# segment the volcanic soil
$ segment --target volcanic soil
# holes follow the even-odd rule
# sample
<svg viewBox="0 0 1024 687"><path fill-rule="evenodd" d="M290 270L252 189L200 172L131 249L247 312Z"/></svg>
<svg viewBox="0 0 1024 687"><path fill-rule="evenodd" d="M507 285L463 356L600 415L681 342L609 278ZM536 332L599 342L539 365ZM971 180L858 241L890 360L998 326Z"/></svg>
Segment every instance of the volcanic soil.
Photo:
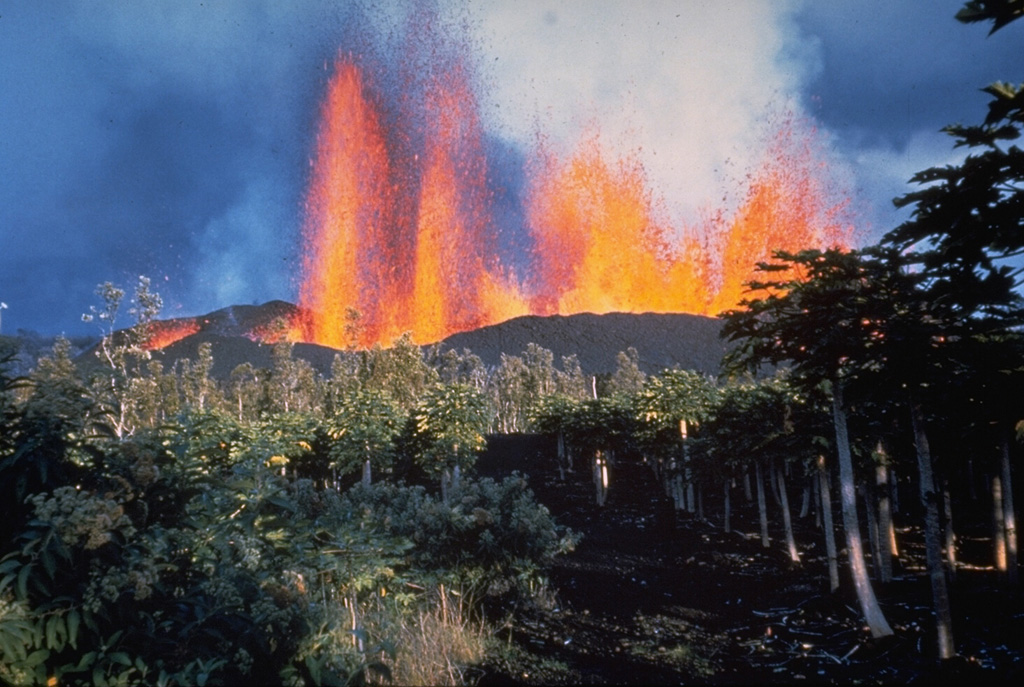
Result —
<svg viewBox="0 0 1024 687"><path fill-rule="evenodd" d="M755 506L744 502L741 488L734 496L733 533L723 532L719 505L707 503L709 521L675 511L646 466L618 464L604 507L596 506L589 470L577 470L562 481L556 470L538 461L529 469L530 486L559 522L584 536L574 551L559 558L550 575L550 589L545 602L514 610L497 635L503 647L479 675L478 685L659 684L904 684L1017 683L1024 672L1024 608L1019 593L1007 592L991 570L963 562L952 589L958 657L940 665L936 658L928 582L922 570L919 532L902 527L898 535L904 546L903 565L892 584L875 587L895 636L873 641L860 619L852 593L829 594L823 542L811 516L797 521L797 538L804 556L801 565L790 564L779 532L772 530L772 548L761 547ZM978 556L985 557L983 542L975 541ZM965 550L971 548L971 536L963 536Z"/></svg>

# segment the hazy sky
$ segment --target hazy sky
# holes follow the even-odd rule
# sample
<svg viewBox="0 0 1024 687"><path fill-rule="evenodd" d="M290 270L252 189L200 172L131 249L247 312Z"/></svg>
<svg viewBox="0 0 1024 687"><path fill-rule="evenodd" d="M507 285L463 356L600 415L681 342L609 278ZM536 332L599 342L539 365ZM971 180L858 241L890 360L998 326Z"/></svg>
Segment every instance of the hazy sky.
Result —
<svg viewBox="0 0 1024 687"><path fill-rule="evenodd" d="M383 45L407 12L405 2L379 12L336 0L108 0L0 0L0 295L3 332L89 333L96 327L80 322L102 280L131 286L139 273L151 276L165 300L165 316L199 314L232 304L295 298L302 205L321 97L335 55L371 43ZM987 37L987 26L961 24L953 19L961 0L785 2L551 1L473 0L441 3L446 17L466 23L488 133L507 150L527 149L539 131L565 147L596 127L605 143L641 157L655 193L681 221L717 201L728 184L749 170L766 127L783 110L812 118L838 175L854 187L864 230L874 237L900 220L890 205L914 172L955 158L949 138L938 132L946 123L980 121L987 101L979 89L994 80L1024 81L1024 21Z"/></svg>

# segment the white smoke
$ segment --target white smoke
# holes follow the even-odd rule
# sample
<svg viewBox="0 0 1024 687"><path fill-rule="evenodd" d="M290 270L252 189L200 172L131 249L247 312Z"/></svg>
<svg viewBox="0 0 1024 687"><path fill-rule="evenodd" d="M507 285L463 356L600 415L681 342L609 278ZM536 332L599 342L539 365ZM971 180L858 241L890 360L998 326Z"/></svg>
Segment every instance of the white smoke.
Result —
<svg viewBox="0 0 1024 687"><path fill-rule="evenodd" d="M766 117L783 110L801 114L801 87L821 68L816 40L801 35L793 21L794 2L624 2L609 0L563 2L486 0L475 5L484 74L491 106L487 114L499 129L515 139L529 144L538 129L569 148L595 122L603 142L623 153L638 153L654 188L677 217L690 218L701 208L720 206L723 189L750 170L764 146Z"/></svg>

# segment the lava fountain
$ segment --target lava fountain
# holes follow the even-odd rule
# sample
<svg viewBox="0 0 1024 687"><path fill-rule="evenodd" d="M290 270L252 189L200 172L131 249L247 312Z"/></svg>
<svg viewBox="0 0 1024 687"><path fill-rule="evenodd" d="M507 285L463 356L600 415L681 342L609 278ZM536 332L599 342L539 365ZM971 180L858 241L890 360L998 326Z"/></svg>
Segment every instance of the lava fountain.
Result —
<svg viewBox="0 0 1024 687"><path fill-rule="evenodd" d="M566 155L540 140L528 166L519 255L503 255L493 211L493 179L485 150L485 133L465 47L456 45L428 19L421 22L395 73L371 59L349 54L337 58L323 104L304 222L304 259L299 321L294 323L292 337L333 347L387 345L406 331L416 343L431 343L452 334L527 314L570 314L580 312L681 312L710 315L737 305L758 261L769 259L773 250L848 245L852 238L845 195L835 190L811 126L789 118L776 129L759 168L749 173L737 209L712 209L697 226L673 227L637 158L611 156L595 130ZM354 333L345 313L360 312L358 333Z"/></svg>

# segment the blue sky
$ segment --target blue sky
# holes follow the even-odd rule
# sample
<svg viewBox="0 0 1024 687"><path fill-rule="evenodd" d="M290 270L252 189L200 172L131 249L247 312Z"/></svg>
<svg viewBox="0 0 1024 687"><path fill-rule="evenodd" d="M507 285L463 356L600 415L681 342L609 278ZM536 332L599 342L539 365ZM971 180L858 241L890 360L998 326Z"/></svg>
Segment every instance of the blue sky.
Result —
<svg viewBox="0 0 1024 687"><path fill-rule="evenodd" d="M139 274L149 275L165 301L165 316L199 314L229 305L295 298L303 195L316 133L317 108L335 54L373 44L384 47L409 10L405 2L372 11L344 1L172 0L160 1L0 0L0 300L4 301L3 334L26 328L46 334L93 332L79 317L95 302L94 286L107 279L129 287ZM890 206L915 171L956 159L942 125L981 120L987 99L978 89L992 81L1024 81L1024 21L987 37L987 27L954 21L960 0L785 2L474 1L440 4L443 17L469 38L485 127L511 160L529 147L538 130L568 147L595 121L605 141L642 159L654 191L683 223L711 204L753 164L770 114L785 109L814 119L836 174L854 189L865 233L877 235L901 219Z"/></svg>

